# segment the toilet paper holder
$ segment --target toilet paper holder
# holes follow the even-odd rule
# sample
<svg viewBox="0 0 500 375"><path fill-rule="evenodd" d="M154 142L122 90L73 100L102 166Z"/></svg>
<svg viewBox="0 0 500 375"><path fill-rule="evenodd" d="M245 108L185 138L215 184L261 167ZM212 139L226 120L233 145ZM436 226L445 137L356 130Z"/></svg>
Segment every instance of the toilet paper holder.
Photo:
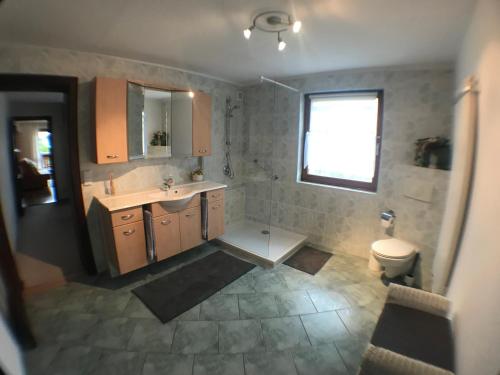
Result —
<svg viewBox="0 0 500 375"><path fill-rule="evenodd" d="M394 221L394 220L396 217L395 212L392 210L388 210L381 212L380 217L383 220L390 221Z"/></svg>
<svg viewBox="0 0 500 375"><path fill-rule="evenodd" d="M395 212L392 210L385 210L387 211L383 211L380 215L381 225L382 227L387 229L388 230L392 228L393 228L395 219L396 217Z"/></svg>

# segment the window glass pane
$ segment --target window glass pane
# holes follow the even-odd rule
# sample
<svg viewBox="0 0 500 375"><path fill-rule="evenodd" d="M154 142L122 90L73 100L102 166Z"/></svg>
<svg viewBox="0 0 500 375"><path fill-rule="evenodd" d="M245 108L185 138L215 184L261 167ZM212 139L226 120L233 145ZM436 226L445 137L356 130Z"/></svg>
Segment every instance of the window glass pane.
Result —
<svg viewBox="0 0 500 375"><path fill-rule="evenodd" d="M306 157L308 169L308 174L341 179L353 180L372 183L375 172L377 139L378 99L375 95L338 95L311 97L309 132L307 139Z"/></svg>

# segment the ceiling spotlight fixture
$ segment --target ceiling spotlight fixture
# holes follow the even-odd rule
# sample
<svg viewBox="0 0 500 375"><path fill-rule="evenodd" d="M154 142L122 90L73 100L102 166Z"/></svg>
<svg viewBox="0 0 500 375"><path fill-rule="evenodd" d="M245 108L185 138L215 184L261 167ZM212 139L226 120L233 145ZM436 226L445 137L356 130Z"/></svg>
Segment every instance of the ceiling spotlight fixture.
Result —
<svg viewBox="0 0 500 375"><path fill-rule="evenodd" d="M253 30L257 29L265 32L278 34L278 50L283 51L286 47L286 42L281 38L281 33L288 31L291 28L294 33L297 33L301 30L302 22L297 20L294 21L288 13L280 11L269 11L258 14L254 17L251 25L242 32L246 40L250 39Z"/></svg>
<svg viewBox="0 0 500 375"><path fill-rule="evenodd" d="M302 25L301 21L296 21L293 23L293 27L292 29L294 33L298 33L300 30Z"/></svg>
<svg viewBox="0 0 500 375"><path fill-rule="evenodd" d="M246 40L250 39L252 31L255 27L255 26L251 25L253 26L251 26L243 31L243 34Z"/></svg>
<svg viewBox="0 0 500 375"><path fill-rule="evenodd" d="M286 47L286 42L282 40L280 33L278 33L278 49L279 51L283 51Z"/></svg>

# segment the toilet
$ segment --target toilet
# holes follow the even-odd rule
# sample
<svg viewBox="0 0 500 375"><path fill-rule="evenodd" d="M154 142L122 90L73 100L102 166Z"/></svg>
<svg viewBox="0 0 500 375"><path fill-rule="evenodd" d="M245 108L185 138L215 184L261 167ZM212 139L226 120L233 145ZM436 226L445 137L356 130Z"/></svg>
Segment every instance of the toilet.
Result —
<svg viewBox="0 0 500 375"><path fill-rule="evenodd" d="M392 238L375 241L371 247L370 268L373 270L380 270L384 268L385 276L389 278L394 278L400 275L404 275L411 270L415 257L418 252L418 250L416 246L408 242L398 239ZM380 266L378 268L376 263Z"/></svg>

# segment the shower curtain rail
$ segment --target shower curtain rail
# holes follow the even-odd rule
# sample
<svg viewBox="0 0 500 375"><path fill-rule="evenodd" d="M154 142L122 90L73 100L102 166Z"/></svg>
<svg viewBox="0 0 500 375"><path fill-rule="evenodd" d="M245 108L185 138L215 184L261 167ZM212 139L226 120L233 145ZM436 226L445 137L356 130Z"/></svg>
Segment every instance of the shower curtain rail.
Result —
<svg viewBox="0 0 500 375"><path fill-rule="evenodd" d="M262 81L266 81L274 84L296 92L300 92L300 90L282 83L268 78L263 76L260 76L260 80Z"/></svg>

